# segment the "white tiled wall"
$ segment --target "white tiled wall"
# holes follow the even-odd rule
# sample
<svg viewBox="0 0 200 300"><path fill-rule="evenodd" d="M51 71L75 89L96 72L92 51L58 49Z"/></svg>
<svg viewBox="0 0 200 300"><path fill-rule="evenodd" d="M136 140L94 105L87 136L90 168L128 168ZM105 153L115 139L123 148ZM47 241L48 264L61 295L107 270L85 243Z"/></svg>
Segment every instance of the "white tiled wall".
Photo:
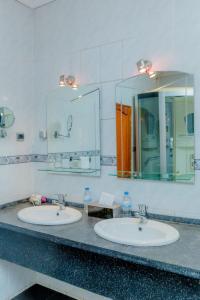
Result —
<svg viewBox="0 0 200 300"><path fill-rule="evenodd" d="M0 106L6 106L13 110L16 119L13 127L7 130L8 136L4 139L0 139L0 156L26 154L32 153L33 129L33 123L35 111L35 107L33 104L33 79L34 81L33 73L34 35L34 12L18 3L14 0L0 0L0 94ZM20 164L16 165L0 166L0 203L3 203L24 198L30 195L33 190L33 173L32 164ZM9 300L34 282L33 277L35 277L34 273L18 266L8 263L4 261L0 261L0 299L5 300ZM25 142L16 142L16 132L25 132Z"/></svg>
<svg viewBox="0 0 200 300"><path fill-rule="evenodd" d="M15 122L13 127L7 130L8 136L4 139L0 139L0 156L26 154L30 154L32 151L34 110L33 99L33 82L34 78L33 65L34 43L34 12L13 0L6 1L2 0L0 2L0 92L0 106L6 106L13 110L15 117ZM1 166L0 171L0 202L6 202L20 199L25 197L32 192L32 171L31 164L16 165ZM16 142L16 132L25 132L25 142Z"/></svg>
<svg viewBox="0 0 200 300"><path fill-rule="evenodd" d="M200 25L198 13L200 6L200 2L196 0L189 1L169 0L102 0L86 1L78 0L60 0L36 10L36 57L37 61L35 77L38 129L45 126L44 109L44 96L52 89L57 87L58 78L61 73L69 74L73 72L79 79L81 84L94 82L98 82L102 90L101 109L101 147L103 155L115 155L115 108L114 87L118 80L136 74L136 63L139 58L151 59L156 70L177 70L194 73L195 77L196 97L195 101L196 123L196 157L200 158L200 125L198 121L200 114L200 105L198 99L200 95L199 54L200 44L197 39L200 34ZM39 192L48 193L62 192L80 196L85 185L91 186L95 197L99 197L101 191L107 191L119 195L125 190L130 190L135 207L140 202L146 203L151 211L159 213L200 218L200 203L199 199L200 189L200 172L196 172L196 185L190 185L144 181L137 181L121 180L108 176L114 169L110 167L103 167L101 178L83 178L75 176L49 175L35 171L35 190ZM39 141L36 136L34 143L34 152L46 152L46 144Z"/></svg>
<svg viewBox="0 0 200 300"><path fill-rule="evenodd" d="M3 300L9 300L25 290L25 289L29 287L36 282L36 273L27 269L5 261L1 260L0 261L0 299Z"/></svg>
<svg viewBox="0 0 200 300"><path fill-rule="evenodd" d="M47 144L38 139L38 130L46 128L45 98L49 91L57 87L58 79L60 74L74 74L82 84L95 82L99 84L102 90L101 109L101 142L103 155L115 155L115 110L114 85L121 79L136 74L136 63L139 58L151 59L156 70L177 70L194 73L195 77L196 149L196 157L200 159L200 77L199 73L200 63L199 57L200 49L200 25L199 16L200 4L199 0L92 0L58 0L36 10L29 9L14 0L0 0L0 104L10 107L14 111L16 118L14 127L8 130L8 137L4 140L0 139L0 155L39 153L47 153ZM80 177L76 176L50 175L38 172L39 164L25 164L23 165L1 166L0 179L0 202L7 202L28 196L32 191L44 193L51 193L62 192L71 194L73 198L79 199L85 185L91 186L94 196L98 198L102 190L114 193L118 196L125 190L130 190L135 206L140 202L147 203L152 211L167 214L200 218L200 172L196 172L196 185L172 184L147 181L138 181L120 180L107 174L114 172L112 167L103 167L101 178ZM14 276L18 271L4 263L0 263L0 276L6 280L3 291L5 291L3 300L7 299L6 292L8 273ZM17 131L25 131L25 143L15 143L15 135ZM22 286L28 285L33 281L31 276L26 280L22 280ZM16 283L16 290L22 287Z"/></svg>

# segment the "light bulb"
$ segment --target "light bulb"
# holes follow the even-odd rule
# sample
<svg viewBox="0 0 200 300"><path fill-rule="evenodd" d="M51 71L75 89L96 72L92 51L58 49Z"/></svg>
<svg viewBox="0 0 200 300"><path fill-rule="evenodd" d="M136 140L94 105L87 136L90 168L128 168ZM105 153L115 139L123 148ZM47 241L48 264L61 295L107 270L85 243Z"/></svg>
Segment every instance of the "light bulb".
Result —
<svg viewBox="0 0 200 300"><path fill-rule="evenodd" d="M72 88L73 90L77 90L78 88L78 84L74 83L72 86Z"/></svg>
<svg viewBox="0 0 200 300"><path fill-rule="evenodd" d="M65 85L65 75L61 75L59 79L59 85L60 87L64 87Z"/></svg>
<svg viewBox="0 0 200 300"><path fill-rule="evenodd" d="M148 74L149 74L149 78L155 78L156 76L156 72L152 71L149 71Z"/></svg>

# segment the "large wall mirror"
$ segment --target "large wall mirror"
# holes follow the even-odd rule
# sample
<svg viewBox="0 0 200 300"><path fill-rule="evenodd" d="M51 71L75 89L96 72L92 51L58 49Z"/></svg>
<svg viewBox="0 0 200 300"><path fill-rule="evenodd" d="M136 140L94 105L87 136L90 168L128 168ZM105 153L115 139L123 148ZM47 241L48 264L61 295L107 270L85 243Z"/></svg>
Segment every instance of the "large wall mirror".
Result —
<svg viewBox="0 0 200 300"><path fill-rule="evenodd" d="M195 149L194 144L194 82L193 75L185 73L172 71L166 72L156 72L154 77L150 78L149 74L144 74L129 78L119 83L116 88L116 122L117 144L117 176L124 178L146 179L190 183L194 183L194 153Z"/></svg>
<svg viewBox="0 0 200 300"><path fill-rule="evenodd" d="M49 170L66 173L73 173L90 176L100 176L100 129L99 106L100 91L98 87L94 85L90 85L80 87L76 90L65 87L56 89L49 94L47 101L47 118L48 142Z"/></svg>

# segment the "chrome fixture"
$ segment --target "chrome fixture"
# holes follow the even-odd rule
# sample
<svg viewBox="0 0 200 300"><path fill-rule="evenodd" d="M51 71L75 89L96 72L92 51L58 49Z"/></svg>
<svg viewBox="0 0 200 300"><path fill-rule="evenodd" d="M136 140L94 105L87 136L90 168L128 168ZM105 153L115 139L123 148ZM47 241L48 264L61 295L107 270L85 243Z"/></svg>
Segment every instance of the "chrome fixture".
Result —
<svg viewBox="0 0 200 300"><path fill-rule="evenodd" d="M67 133L66 135L62 134L61 134L57 131L54 132L54 138L65 137L69 138L71 137L71 133L73 122L73 118L71 114L70 114L67 119Z"/></svg>
<svg viewBox="0 0 200 300"><path fill-rule="evenodd" d="M47 130L40 130L39 133L39 138L44 141L47 140Z"/></svg>
<svg viewBox="0 0 200 300"><path fill-rule="evenodd" d="M70 87L75 90L78 88L78 83L77 85L76 78L74 76L70 75L66 77L65 75L61 75L59 79L59 86L62 87L66 87L66 86Z"/></svg>
<svg viewBox="0 0 200 300"><path fill-rule="evenodd" d="M7 135L7 133L5 129L1 129L0 132L0 138L5 138Z"/></svg>
<svg viewBox="0 0 200 300"><path fill-rule="evenodd" d="M73 123L73 119L72 115L69 115L67 121L67 137L70 137L71 136L71 132Z"/></svg>
<svg viewBox="0 0 200 300"><path fill-rule="evenodd" d="M138 210L136 213L135 211L135 215L138 219L139 217L139 222L140 224L144 224L147 223L147 211L148 207L144 204L139 204L138 206Z"/></svg>
<svg viewBox="0 0 200 300"><path fill-rule="evenodd" d="M141 59L137 62L137 66L139 73L147 73L151 70L152 66L152 65L151 61L146 60L142 59Z"/></svg>
<svg viewBox="0 0 200 300"><path fill-rule="evenodd" d="M12 127L14 123L15 119L14 113L8 108L6 107L0 107L0 138L5 138L7 135L6 129Z"/></svg>
<svg viewBox="0 0 200 300"><path fill-rule="evenodd" d="M58 194L56 195L58 199L52 201L52 203L59 206L59 208L57 214L58 215L59 215L61 211L65 209L66 204L65 199L65 195L63 194Z"/></svg>
<svg viewBox="0 0 200 300"><path fill-rule="evenodd" d="M156 72L152 71L152 62L148 60L140 59L137 63L138 72L142 74L146 73L147 74L148 74L150 78L154 78L156 76Z"/></svg>

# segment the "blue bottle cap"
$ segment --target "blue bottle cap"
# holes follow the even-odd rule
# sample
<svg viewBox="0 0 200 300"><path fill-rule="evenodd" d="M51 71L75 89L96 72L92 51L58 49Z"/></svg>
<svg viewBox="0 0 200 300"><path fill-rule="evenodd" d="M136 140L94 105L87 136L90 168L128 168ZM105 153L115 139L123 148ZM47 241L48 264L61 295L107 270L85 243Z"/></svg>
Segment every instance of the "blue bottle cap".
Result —
<svg viewBox="0 0 200 300"><path fill-rule="evenodd" d="M129 192L126 191L125 193L124 191L124 195L127 196L129 195Z"/></svg>
<svg viewBox="0 0 200 300"><path fill-rule="evenodd" d="M89 191L89 187L85 187L85 190Z"/></svg>

